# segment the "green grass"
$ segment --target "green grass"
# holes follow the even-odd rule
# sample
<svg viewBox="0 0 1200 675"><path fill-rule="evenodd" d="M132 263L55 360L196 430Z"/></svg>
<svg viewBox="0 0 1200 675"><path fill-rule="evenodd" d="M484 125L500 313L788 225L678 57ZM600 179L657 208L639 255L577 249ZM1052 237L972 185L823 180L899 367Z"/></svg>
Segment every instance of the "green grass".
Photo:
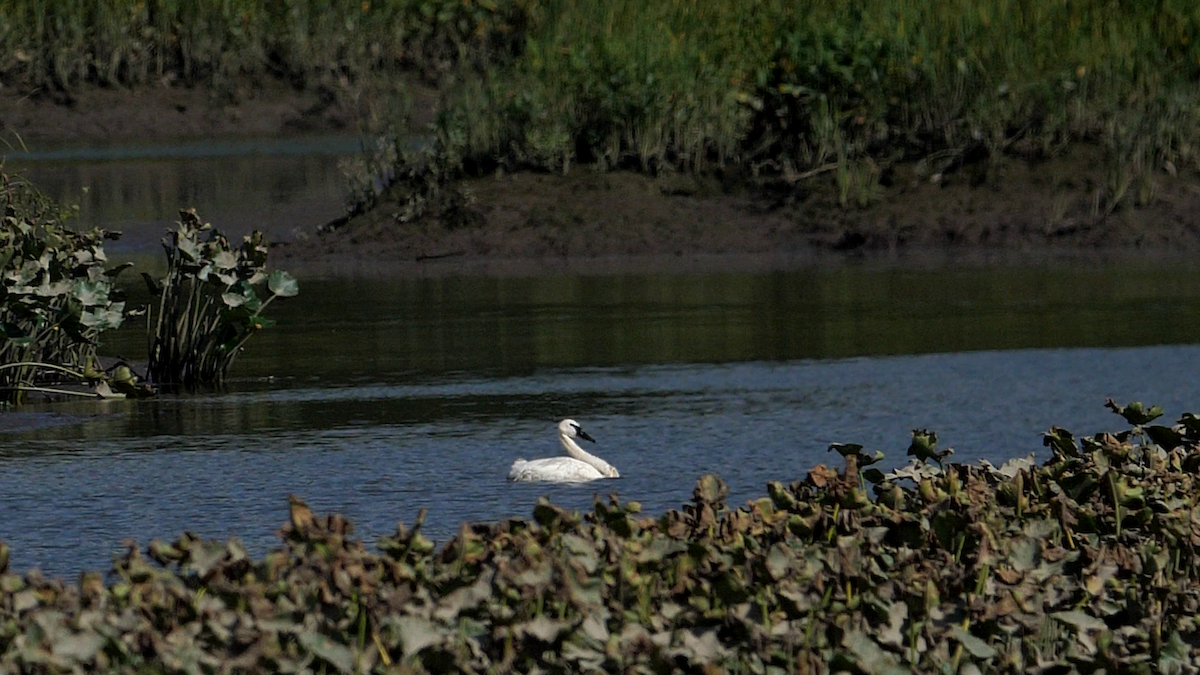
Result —
<svg viewBox="0 0 1200 675"><path fill-rule="evenodd" d="M441 184L461 174L518 169L565 171L580 163L653 172L699 171L787 186L816 177L834 181L843 204L870 202L878 182L897 161L915 161L928 176L954 171L965 163L1050 156L1075 142L1103 146L1114 174L1104 207L1153 197L1147 174L1195 170L1200 139L1200 5L1182 0L1133 3L1105 0L953 0L933 4L911 0L616 0L600 3L571 0L154 0L135 3L113 0L13 0L0 4L0 81L29 90L65 90L88 83L119 87L174 81L226 89L255 78L280 77L300 86L371 92L375 110L389 111L377 130L396 129L397 146L385 150L356 183L371 186L377 174L409 176L430 159L405 158L403 107L396 74L416 70L442 91L432 183ZM430 179L401 181L427 192ZM367 204L377 196L367 187L360 199Z"/></svg>
<svg viewBox="0 0 1200 675"><path fill-rule="evenodd" d="M561 0L529 31L523 57L507 67L464 79L447 107L442 132L470 158L500 157L509 163L563 170L574 161L688 170L734 166L786 176L836 163L918 156L980 144L993 153L1023 139L1041 153L1080 139L1101 141L1118 155L1155 165L1166 160L1186 164L1195 160L1197 80L1200 76L1200 10L1192 3L1167 1L1127 6L1112 2L1043 0L930 3L894 0L778 2L766 0L587 3Z"/></svg>
<svg viewBox="0 0 1200 675"><path fill-rule="evenodd" d="M508 47L501 36L514 32L508 22L523 17L521 0L473 2L398 0L8 0L0 4L0 81L26 89L64 90L84 84L134 86L163 81L222 87L238 77L284 77L304 86L332 78L356 78L372 71L399 66L437 69L446 63L474 58L488 47Z"/></svg>

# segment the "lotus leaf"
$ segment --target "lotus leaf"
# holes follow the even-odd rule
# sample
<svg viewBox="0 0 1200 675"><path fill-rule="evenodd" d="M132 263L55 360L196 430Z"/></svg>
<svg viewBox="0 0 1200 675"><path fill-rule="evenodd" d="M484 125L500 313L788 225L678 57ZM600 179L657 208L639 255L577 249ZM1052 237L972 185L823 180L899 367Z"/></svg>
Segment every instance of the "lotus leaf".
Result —
<svg viewBox="0 0 1200 675"><path fill-rule="evenodd" d="M352 673L355 669L355 657L352 651L346 646L333 641L324 635L313 631L307 631L299 634L297 638L300 645L342 673Z"/></svg>
<svg viewBox="0 0 1200 675"><path fill-rule="evenodd" d="M280 270L275 270L270 275L268 282L268 287L272 294L282 297L292 297L298 294L299 290L298 286L298 282L287 273Z"/></svg>
<svg viewBox="0 0 1200 675"><path fill-rule="evenodd" d="M168 274L161 281L144 276L148 286L157 298L157 311L151 313L150 378L157 383L174 387L193 387L220 383L250 335L274 324L260 313L276 298L293 296L299 291L295 280L281 271L267 272L265 268L268 249L260 232L245 238L242 246L236 247L209 224L202 222L194 210L183 210L175 231L163 241L168 257ZM266 281L271 295L263 300L256 289Z"/></svg>

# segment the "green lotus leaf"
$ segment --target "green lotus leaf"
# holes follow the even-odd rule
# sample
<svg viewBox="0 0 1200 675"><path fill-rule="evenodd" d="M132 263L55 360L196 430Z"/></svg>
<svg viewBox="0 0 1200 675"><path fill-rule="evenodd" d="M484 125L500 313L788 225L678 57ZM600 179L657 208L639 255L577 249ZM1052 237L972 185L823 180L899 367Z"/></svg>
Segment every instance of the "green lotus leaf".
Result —
<svg viewBox="0 0 1200 675"><path fill-rule="evenodd" d="M72 283L67 280L63 280L53 283L49 283L43 278L43 283L34 289L34 294L38 296L51 298L64 295L72 291Z"/></svg>
<svg viewBox="0 0 1200 675"><path fill-rule="evenodd" d="M1146 424L1163 415L1163 410L1158 406L1153 406L1146 410L1141 402L1132 402L1125 406L1118 406L1114 400L1110 398L1106 400L1105 407L1122 417L1131 424L1139 426Z"/></svg>
<svg viewBox="0 0 1200 675"><path fill-rule="evenodd" d="M829 446L828 451L836 451L844 457L860 454L863 447L862 445L850 443L848 444L834 443Z"/></svg>
<svg viewBox="0 0 1200 675"><path fill-rule="evenodd" d="M981 659L991 659L997 655L997 650L979 638L973 635L959 625L953 625L950 629L951 636L956 640L969 652L975 657Z"/></svg>
<svg viewBox="0 0 1200 675"><path fill-rule="evenodd" d="M164 288L162 282L153 278L147 272L142 272L141 275L146 285L148 292L154 297L158 297L162 295Z"/></svg>
<svg viewBox="0 0 1200 675"><path fill-rule="evenodd" d="M871 637L860 631L854 630L846 634L842 641L842 646L846 648L853 656L857 665L868 675L902 675L911 673L907 669L903 668L893 655L881 648Z"/></svg>
<svg viewBox="0 0 1200 675"><path fill-rule="evenodd" d="M202 577L206 576L218 566L225 559L227 551L225 545L219 542L197 541L190 547L187 558L184 562L186 568L193 570Z"/></svg>
<svg viewBox="0 0 1200 675"><path fill-rule="evenodd" d="M71 289L72 295L78 301L85 307L91 307L108 304L111 286L107 281L103 282L94 282L80 279L75 281Z"/></svg>
<svg viewBox="0 0 1200 675"><path fill-rule="evenodd" d="M1094 630L1108 630L1108 626L1103 620L1080 611L1076 610L1066 611L1055 612L1051 614L1053 618L1061 622L1069 625L1081 631Z"/></svg>
<svg viewBox="0 0 1200 675"><path fill-rule="evenodd" d="M572 623L568 621L551 619L542 613L529 621L513 625L514 631L517 635L528 635L542 642L551 644L557 641L559 636L569 631L572 627Z"/></svg>
<svg viewBox="0 0 1200 675"><path fill-rule="evenodd" d="M1179 673L1188 672L1195 669L1195 662L1191 655L1191 649L1189 645L1181 636L1179 630L1173 630L1168 640L1163 644L1157 665L1157 673Z"/></svg>
<svg viewBox="0 0 1200 675"><path fill-rule="evenodd" d="M88 663L92 661L105 645L107 641L103 635L92 632L81 632L65 636L54 641L51 646L51 650L54 655L69 662L82 663Z"/></svg>
<svg viewBox="0 0 1200 675"><path fill-rule="evenodd" d="M729 491L726 483L716 476L711 474L706 474L698 479L693 491L693 500L699 504L708 504L715 505L722 504Z"/></svg>
<svg viewBox="0 0 1200 675"><path fill-rule="evenodd" d="M194 237L182 228L174 236L174 246L186 261L197 262L201 259L200 249Z"/></svg>
<svg viewBox="0 0 1200 675"><path fill-rule="evenodd" d="M298 294L299 290L297 280L292 277L286 272L279 270L275 270L270 275L268 281L268 287L272 294L282 297L292 297Z"/></svg>
<svg viewBox="0 0 1200 675"><path fill-rule="evenodd" d="M116 278L124 271L135 266L133 262L125 262L106 271L105 275L112 279Z"/></svg>
<svg viewBox="0 0 1200 675"><path fill-rule="evenodd" d="M104 262L103 254L101 248L100 253L101 257L97 257L95 253L90 250L79 250L75 251L72 257L76 266L90 266L98 262Z"/></svg>
<svg viewBox="0 0 1200 675"><path fill-rule="evenodd" d="M212 257L212 263L215 268L222 270L227 270L236 269L238 262L238 257L231 251L226 249L221 251Z"/></svg>
<svg viewBox="0 0 1200 675"><path fill-rule="evenodd" d="M1156 444L1166 450L1171 450L1182 445L1185 441L1184 434L1180 431L1169 427L1158 425L1150 425L1143 428L1147 436Z"/></svg>
<svg viewBox="0 0 1200 675"><path fill-rule="evenodd" d="M123 322L125 302L118 302L105 307L95 307L87 309L80 315L80 323L89 328L101 331L120 327Z"/></svg>
<svg viewBox="0 0 1200 675"><path fill-rule="evenodd" d="M667 654L676 657L683 657L693 664L700 665L714 664L728 656L729 652L720 641L715 630L710 630L698 635L690 630L682 630L676 633L677 644L671 649L667 650Z"/></svg>
<svg viewBox="0 0 1200 675"><path fill-rule="evenodd" d="M765 562L766 569L771 578L777 580L783 579L790 571L792 562L795 556L794 552L783 543L777 543L772 545L767 554Z"/></svg>
<svg viewBox="0 0 1200 675"><path fill-rule="evenodd" d="M385 620L385 626L394 629L399 636L403 652L407 655L414 655L429 647L443 642L448 636L448 632L429 620L421 617L409 615L403 615L396 617L390 617Z"/></svg>
<svg viewBox="0 0 1200 675"><path fill-rule="evenodd" d="M906 454L915 457L922 462L932 459L940 464L944 458L953 453L953 449L948 448L940 453L937 449L937 433L923 429L912 430L912 439Z"/></svg>
<svg viewBox="0 0 1200 675"><path fill-rule="evenodd" d="M248 284L243 281L238 281L226 292L222 294L222 299L225 305L230 308L239 308L243 307L253 313L257 312L262 306L262 302L258 297L253 288Z"/></svg>
<svg viewBox="0 0 1200 675"><path fill-rule="evenodd" d="M6 272L4 276L6 282L11 286L29 286L37 277L41 271L37 265L31 261L27 260L18 268Z"/></svg>
<svg viewBox="0 0 1200 675"><path fill-rule="evenodd" d="M353 652L346 646L332 640L328 637L315 631L306 631L298 634L297 639L301 646L311 653L335 668L341 673L348 674L354 672L355 660Z"/></svg>

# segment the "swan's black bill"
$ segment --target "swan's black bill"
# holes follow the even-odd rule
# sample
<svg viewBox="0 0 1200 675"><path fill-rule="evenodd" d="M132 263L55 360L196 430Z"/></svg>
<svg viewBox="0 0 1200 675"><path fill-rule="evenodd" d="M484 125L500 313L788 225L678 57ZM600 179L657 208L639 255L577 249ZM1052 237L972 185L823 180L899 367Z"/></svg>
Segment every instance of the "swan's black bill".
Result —
<svg viewBox="0 0 1200 675"><path fill-rule="evenodd" d="M591 442L595 443L595 440L578 426L576 426L575 429L578 437Z"/></svg>

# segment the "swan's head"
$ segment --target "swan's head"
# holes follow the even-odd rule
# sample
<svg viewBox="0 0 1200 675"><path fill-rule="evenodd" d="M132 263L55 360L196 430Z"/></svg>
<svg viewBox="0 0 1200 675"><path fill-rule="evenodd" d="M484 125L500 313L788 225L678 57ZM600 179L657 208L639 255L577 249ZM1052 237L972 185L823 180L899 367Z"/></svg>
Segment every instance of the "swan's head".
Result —
<svg viewBox="0 0 1200 675"><path fill-rule="evenodd" d="M594 443L596 441L586 433L577 422L571 419L565 419L559 423L558 428L560 435L566 438L580 438Z"/></svg>

